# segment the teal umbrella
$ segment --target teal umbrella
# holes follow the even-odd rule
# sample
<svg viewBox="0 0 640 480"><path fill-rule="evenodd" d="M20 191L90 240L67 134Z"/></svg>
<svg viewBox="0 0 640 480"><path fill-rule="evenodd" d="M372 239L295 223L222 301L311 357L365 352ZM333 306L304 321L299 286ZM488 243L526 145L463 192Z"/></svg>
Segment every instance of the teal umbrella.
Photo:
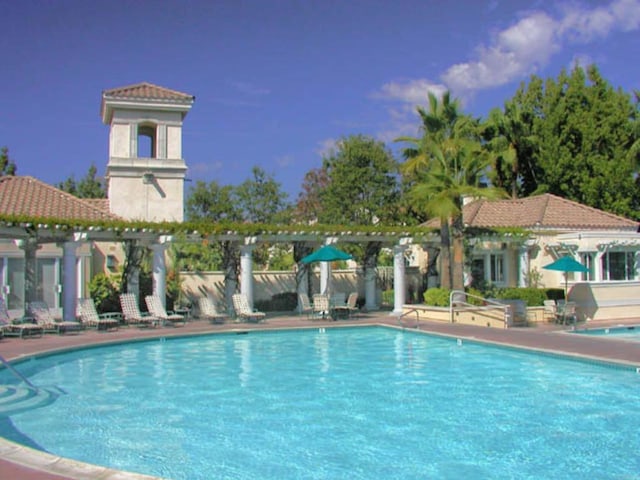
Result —
<svg viewBox="0 0 640 480"><path fill-rule="evenodd" d="M549 264L542 267L544 269L558 271L562 271L565 276L565 299L567 296L567 286L568 282L567 275L570 272L587 272L590 270L579 262L573 258L569 256L564 256Z"/></svg>
<svg viewBox="0 0 640 480"><path fill-rule="evenodd" d="M353 258L351 255L336 248L331 245L325 245L316 251L301 259L301 262L307 264L318 262L330 262L342 260L348 260ZM327 289L324 293L329 293L331 289L331 274L329 268L329 277L327 280Z"/></svg>
<svg viewBox="0 0 640 480"><path fill-rule="evenodd" d="M329 262L343 260L348 260L353 258L351 255L336 248L331 245L325 245L316 251L305 257L301 259L301 262L307 264L317 262Z"/></svg>

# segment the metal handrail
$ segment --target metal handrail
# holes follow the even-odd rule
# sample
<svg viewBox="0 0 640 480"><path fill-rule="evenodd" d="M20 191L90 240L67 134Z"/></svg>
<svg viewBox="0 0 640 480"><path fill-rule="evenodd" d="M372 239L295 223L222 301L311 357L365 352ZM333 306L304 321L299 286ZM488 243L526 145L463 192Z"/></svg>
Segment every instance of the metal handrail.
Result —
<svg viewBox="0 0 640 480"><path fill-rule="evenodd" d="M468 307L479 307L465 301L455 300L454 302L454 297L464 296L465 300L469 298L474 298L480 300L485 303L485 307L488 306L496 308L500 308L504 312L504 316L503 320L504 324L504 328L508 328L509 324L508 313L511 306L479 296L458 290L453 290L450 294L449 302L450 316L450 323L453 323L454 317L454 308L456 305L460 305Z"/></svg>
<svg viewBox="0 0 640 480"><path fill-rule="evenodd" d="M416 315L416 329L419 329L419 310L416 308L412 308L398 316L398 323L401 327L405 328L406 327L402 324L401 319L405 316L411 313L415 313Z"/></svg>
<svg viewBox="0 0 640 480"><path fill-rule="evenodd" d="M23 375L17 370L0 354L0 362L11 372L20 380L24 382L28 387L37 392L40 390Z"/></svg>

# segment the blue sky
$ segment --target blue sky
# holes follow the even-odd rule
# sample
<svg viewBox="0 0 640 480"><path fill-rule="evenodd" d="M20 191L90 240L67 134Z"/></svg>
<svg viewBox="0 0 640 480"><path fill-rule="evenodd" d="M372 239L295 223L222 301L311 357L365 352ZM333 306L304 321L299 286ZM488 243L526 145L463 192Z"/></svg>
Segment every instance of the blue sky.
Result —
<svg viewBox="0 0 640 480"><path fill-rule="evenodd" d="M570 69L575 62L597 64L606 80L630 93L640 87L640 0L570 1L345 0L71 1L0 0L0 15L3 24L0 39L0 146L8 146L21 175L30 175L50 183L84 176L92 162L103 176L108 158L108 127L98 117L102 90L146 81L195 95L196 101L184 124L183 149L191 180L217 180L221 185L238 184L250 177L252 167L257 165L276 178L294 199L306 172L321 165L322 155L343 136L361 133L383 140L395 149L394 137L417 134L416 105L425 103L429 91L439 94L448 89L463 102L463 111L479 116L504 103L531 74L555 78L563 67Z"/></svg>

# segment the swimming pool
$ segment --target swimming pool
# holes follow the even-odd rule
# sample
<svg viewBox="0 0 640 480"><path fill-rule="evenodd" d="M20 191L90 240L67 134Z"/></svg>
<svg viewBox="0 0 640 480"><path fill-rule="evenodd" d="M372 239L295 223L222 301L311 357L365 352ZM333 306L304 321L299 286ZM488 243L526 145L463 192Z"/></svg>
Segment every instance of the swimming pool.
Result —
<svg viewBox="0 0 640 480"><path fill-rule="evenodd" d="M604 337L629 341L640 342L640 326L633 325L625 326L619 325L621 326L614 326L606 328L576 330L574 333L585 335Z"/></svg>
<svg viewBox="0 0 640 480"><path fill-rule="evenodd" d="M533 478L631 478L640 471L640 460L635 453L640 447L640 377L633 371L498 348L434 337L414 332L375 327L286 332L254 332L244 335L226 334L93 348L21 363L17 366L36 384L56 384L67 392L47 407L14 415L0 427L1 435L59 455L121 469L177 479L309 479ZM14 382L5 370L0 375L2 383Z"/></svg>

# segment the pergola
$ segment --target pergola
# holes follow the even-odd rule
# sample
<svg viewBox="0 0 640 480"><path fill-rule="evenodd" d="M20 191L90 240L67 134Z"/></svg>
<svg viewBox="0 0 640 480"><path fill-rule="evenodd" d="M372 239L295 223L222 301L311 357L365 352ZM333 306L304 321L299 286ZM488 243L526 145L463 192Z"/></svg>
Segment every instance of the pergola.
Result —
<svg viewBox="0 0 640 480"><path fill-rule="evenodd" d="M240 291L253 303L253 282L252 251L259 243L303 243L309 250L325 244L340 243L378 244L393 249L394 259L394 314L401 314L405 299L405 270L404 251L414 242L435 245L439 244L439 238L432 229L412 227L346 227L321 225L305 226L288 225L284 226L245 224L239 226L208 224L97 221L93 222L39 218L0 216L0 238L13 240L25 253L25 301L34 300L36 293L35 264L38 245L46 243L55 243L63 248L63 268L63 319L68 320L75 318L77 299L77 249L84 242L133 242L138 246L148 248L153 252L152 259L153 291L164 301L166 289L166 274L165 251L178 235L181 240L196 242L233 242L240 248ZM375 308L376 279L375 264L365 267L365 306L371 309ZM326 285L330 272L324 261L321 265L321 284ZM308 275L308 266L298 261L301 276ZM298 288L302 293L306 281L298 284Z"/></svg>

